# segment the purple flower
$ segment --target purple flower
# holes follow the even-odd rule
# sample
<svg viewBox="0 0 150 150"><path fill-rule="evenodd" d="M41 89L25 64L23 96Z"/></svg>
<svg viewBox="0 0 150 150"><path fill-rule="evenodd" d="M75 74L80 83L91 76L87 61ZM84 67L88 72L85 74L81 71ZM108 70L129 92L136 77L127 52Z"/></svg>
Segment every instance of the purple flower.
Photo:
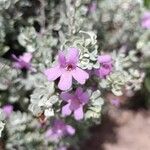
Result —
<svg viewBox="0 0 150 150"><path fill-rule="evenodd" d="M4 105L2 108L2 110L7 118L8 117L11 115L11 114L13 110L13 106L8 104L9 105Z"/></svg>
<svg viewBox="0 0 150 150"><path fill-rule="evenodd" d="M102 55L98 57L98 60L100 64L100 68L96 70L95 74L96 72L96 76L97 74L100 78L104 78L111 73L109 72L112 72L112 66L113 68L112 63L112 59L110 55L108 55L104 54L106 55Z"/></svg>
<svg viewBox="0 0 150 150"><path fill-rule="evenodd" d="M71 126L67 124L65 124L62 120L56 119L55 119L53 123L52 128L49 128L46 132L46 136L45 134L46 138L47 138L52 141L58 142L60 138L62 138L64 136L71 135L71 136L75 134L75 129Z"/></svg>
<svg viewBox="0 0 150 150"><path fill-rule="evenodd" d="M146 29L150 29L150 12L145 12L142 17L141 22L141 26Z"/></svg>
<svg viewBox="0 0 150 150"><path fill-rule="evenodd" d="M79 53L77 49L75 48L70 48L68 54L66 56L61 52L59 53L58 58L58 63L55 67L48 69L45 70L44 73L47 77L49 81L53 81L60 77L60 79L58 85L59 89L64 90L68 90L72 85L72 77L76 80L81 84L84 84L85 82L89 77L88 73L87 72L83 70L78 67L77 68L77 64L79 60Z"/></svg>
<svg viewBox="0 0 150 150"><path fill-rule="evenodd" d="M32 54L30 53L25 53L22 55L18 57L20 58L18 58L14 55L12 55L12 56L15 61L13 64L13 66L17 69L31 69L31 64Z"/></svg>
<svg viewBox="0 0 150 150"><path fill-rule="evenodd" d="M112 99L111 102L111 104L117 107L121 106L120 105L120 103L119 99Z"/></svg>
<svg viewBox="0 0 150 150"><path fill-rule="evenodd" d="M61 93L61 98L66 102L68 103L66 105L62 107L62 114L63 116L67 116L71 114L73 111L74 116L76 120L80 120L83 119L84 115L83 110L83 106L88 103L89 99L88 93L87 92L83 92L83 89L81 88L77 88L74 94L71 94L67 92Z"/></svg>
<svg viewBox="0 0 150 150"><path fill-rule="evenodd" d="M93 3L90 3L88 7L88 11L91 13L95 12L97 7L97 3L95 2L91 2Z"/></svg>
<svg viewBox="0 0 150 150"><path fill-rule="evenodd" d="M67 147L66 146L62 146L57 149L58 150L67 150Z"/></svg>

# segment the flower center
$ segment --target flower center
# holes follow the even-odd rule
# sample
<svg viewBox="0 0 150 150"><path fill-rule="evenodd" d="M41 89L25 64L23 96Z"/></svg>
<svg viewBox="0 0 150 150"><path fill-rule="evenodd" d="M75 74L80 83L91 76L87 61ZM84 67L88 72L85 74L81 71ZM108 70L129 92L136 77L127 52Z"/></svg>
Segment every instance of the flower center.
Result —
<svg viewBox="0 0 150 150"><path fill-rule="evenodd" d="M81 105L82 103L79 99L75 99L75 101L74 101L77 106Z"/></svg>
<svg viewBox="0 0 150 150"><path fill-rule="evenodd" d="M107 64L102 64L102 65L105 69L109 69L111 67Z"/></svg>
<svg viewBox="0 0 150 150"><path fill-rule="evenodd" d="M73 67L70 63L67 67L67 70L70 71L74 68Z"/></svg>

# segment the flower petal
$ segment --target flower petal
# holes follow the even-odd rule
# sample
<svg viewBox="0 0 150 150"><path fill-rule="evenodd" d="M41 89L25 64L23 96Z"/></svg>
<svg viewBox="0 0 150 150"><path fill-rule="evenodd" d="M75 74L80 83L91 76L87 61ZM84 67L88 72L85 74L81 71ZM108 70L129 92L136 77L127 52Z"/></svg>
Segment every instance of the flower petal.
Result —
<svg viewBox="0 0 150 150"><path fill-rule="evenodd" d="M67 89L71 88L72 82L72 76L70 72L66 71L65 73L64 71L60 78L60 80L58 85L59 89L64 90L69 90Z"/></svg>
<svg viewBox="0 0 150 150"><path fill-rule="evenodd" d="M89 99L89 97L88 92L84 92L80 97L80 101L85 104L88 103Z"/></svg>
<svg viewBox="0 0 150 150"><path fill-rule="evenodd" d="M61 139L61 135L57 134L52 131L52 129L48 129L45 134L45 138L48 140L55 142L58 142L59 140L60 137Z"/></svg>
<svg viewBox="0 0 150 150"><path fill-rule="evenodd" d="M65 56L63 52L59 52L58 57L58 61L60 65L60 66L65 67L66 65L66 60Z"/></svg>
<svg viewBox="0 0 150 150"><path fill-rule="evenodd" d="M13 108L13 106L8 104L9 105L4 105L2 108L2 110L4 113L6 117L8 117L12 114Z"/></svg>
<svg viewBox="0 0 150 150"><path fill-rule="evenodd" d="M83 113L83 107L82 106L80 107L74 111L74 116L76 120L80 120L83 119L84 114Z"/></svg>
<svg viewBox="0 0 150 150"><path fill-rule="evenodd" d="M89 98L88 92L83 92L83 89L80 87L78 87L75 92L76 97L78 98L81 103L86 104L88 102Z"/></svg>
<svg viewBox="0 0 150 150"><path fill-rule="evenodd" d="M19 57L19 59L27 63L29 63L30 62L32 58L32 54L30 53L24 53L23 55Z"/></svg>
<svg viewBox="0 0 150 150"><path fill-rule="evenodd" d="M77 67L73 70L72 71L72 75L76 81L77 80L80 84L84 84L89 77L89 74L85 71Z"/></svg>
<svg viewBox="0 0 150 150"><path fill-rule="evenodd" d="M17 69L21 69L22 67L21 63L19 62L15 62L14 64L13 62L13 67Z"/></svg>
<svg viewBox="0 0 150 150"><path fill-rule="evenodd" d="M149 29L150 27L150 19L148 20L143 21L142 26L144 28Z"/></svg>
<svg viewBox="0 0 150 150"><path fill-rule="evenodd" d="M60 95L61 98L65 101L67 101L73 98L72 94L71 94L67 92L62 92Z"/></svg>
<svg viewBox="0 0 150 150"><path fill-rule="evenodd" d="M79 108L81 104L79 100L77 99L79 98L73 97L75 98L71 100L70 103L70 109L73 111Z"/></svg>
<svg viewBox="0 0 150 150"><path fill-rule="evenodd" d="M99 70L99 74L100 78L104 78L108 75L109 75L112 69L110 68L101 67Z"/></svg>
<svg viewBox="0 0 150 150"><path fill-rule="evenodd" d="M45 136L46 138L50 138L50 135L51 137L53 133L51 128L50 128L46 131Z"/></svg>
<svg viewBox="0 0 150 150"><path fill-rule="evenodd" d="M67 150L67 147L63 146L61 146L56 150Z"/></svg>
<svg viewBox="0 0 150 150"><path fill-rule="evenodd" d="M78 60L79 56L79 52L78 49L74 48L70 48L69 47L68 52L66 56L67 62L68 62L76 64Z"/></svg>
<svg viewBox="0 0 150 150"><path fill-rule="evenodd" d="M79 97L82 95L83 91L84 90L80 87L78 87L75 92L75 94L78 98Z"/></svg>
<svg viewBox="0 0 150 150"><path fill-rule="evenodd" d="M62 107L62 114L63 116L67 116L71 114L72 111L70 109L70 104L66 104L66 105Z"/></svg>
<svg viewBox="0 0 150 150"><path fill-rule="evenodd" d="M98 59L99 63L107 63L112 61L112 59L110 55L106 54L99 56Z"/></svg>
<svg viewBox="0 0 150 150"><path fill-rule="evenodd" d="M59 66L55 66L57 67L50 68L45 70L44 73L47 77L49 81L53 81L57 79L61 74L61 68L60 70Z"/></svg>
<svg viewBox="0 0 150 150"><path fill-rule="evenodd" d="M68 125L66 125L66 129L68 134L70 135L74 135L75 134L75 130L72 126Z"/></svg>
<svg viewBox="0 0 150 150"><path fill-rule="evenodd" d="M16 61L20 61L19 60L18 56L17 58L16 55L12 54L12 58Z"/></svg>
<svg viewBox="0 0 150 150"><path fill-rule="evenodd" d="M142 17L141 22L141 26L146 29L150 29L150 12L145 12Z"/></svg>

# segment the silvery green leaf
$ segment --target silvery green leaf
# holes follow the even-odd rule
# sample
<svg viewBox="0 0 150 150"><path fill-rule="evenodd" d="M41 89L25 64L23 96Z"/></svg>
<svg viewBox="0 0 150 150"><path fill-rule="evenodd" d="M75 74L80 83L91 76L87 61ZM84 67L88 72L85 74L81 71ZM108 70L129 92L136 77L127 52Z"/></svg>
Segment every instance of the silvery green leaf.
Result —
<svg viewBox="0 0 150 150"><path fill-rule="evenodd" d="M45 81L45 77L40 79L41 80L40 83L38 79L38 83L40 84L35 85L35 89L31 95L30 100L29 110L36 116L38 116L38 114L42 112L46 113L47 116L51 117L53 115L55 107L54 109L53 105L59 101L59 99L57 93L55 93L54 84L54 82L50 82L46 80ZM43 77L42 75L41 77ZM34 109L35 108L37 109Z"/></svg>
<svg viewBox="0 0 150 150"><path fill-rule="evenodd" d="M0 10L3 9L1 10L5 9L8 9L10 6L15 4L18 0L12 0L14 1L10 0L0 0L0 7L1 5Z"/></svg>
<svg viewBox="0 0 150 150"><path fill-rule="evenodd" d="M50 117L54 116L54 110L50 108L48 110L47 108L44 112L44 114L46 117Z"/></svg>
<svg viewBox="0 0 150 150"><path fill-rule="evenodd" d="M9 137L6 144L6 148L11 149L13 149L15 145L15 148L24 150L27 149L34 149L35 147L34 143L35 144L36 142L37 147L41 149L40 146L45 149L45 147L43 143L44 135L37 130L39 125L39 122L31 115L26 113L22 113L18 111L17 112L13 112L11 117L9 119L6 125L7 130L7 134L11 137Z"/></svg>
<svg viewBox="0 0 150 150"><path fill-rule="evenodd" d="M1 120L0 123L0 138L5 125L5 122L4 124Z"/></svg>
<svg viewBox="0 0 150 150"><path fill-rule="evenodd" d="M94 118L99 118L100 117L99 114L96 113L91 110L88 110L85 114L85 119Z"/></svg>
<svg viewBox="0 0 150 150"><path fill-rule="evenodd" d="M104 103L104 102L102 98L98 98L96 100L95 98L95 102L94 100L92 104L94 106L100 106L101 107Z"/></svg>
<svg viewBox="0 0 150 150"><path fill-rule="evenodd" d="M99 118L100 118L101 114L102 107L104 103L104 101L101 97L101 92L98 90L94 91L94 92L90 90L88 92L90 95L90 100L88 106L88 108L85 114L85 119L87 119L92 118L94 122L94 119Z"/></svg>
<svg viewBox="0 0 150 150"><path fill-rule="evenodd" d="M91 40L90 39L86 39L85 42L85 46L88 46L91 42Z"/></svg>
<svg viewBox="0 0 150 150"><path fill-rule="evenodd" d="M90 107L90 110L96 113L99 113L101 110L101 108L96 106L92 107Z"/></svg>
<svg viewBox="0 0 150 150"><path fill-rule="evenodd" d="M90 98L93 100L99 97L100 97L101 93L99 90L97 90L93 92Z"/></svg>
<svg viewBox="0 0 150 150"><path fill-rule="evenodd" d="M5 116L1 108L0 111L0 121L3 121L5 118Z"/></svg>
<svg viewBox="0 0 150 150"><path fill-rule="evenodd" d="M36 45L35 41L37 37L37 34L34 28L35 27L30 27L26 28L22 28L18 37L18 40L21 45L28 48L27 50L31 52L35 51L36 49Z"/></svg>
<svg viewBox="0 0 150 150"><path fill-rule="evenodd" d="M123 92L120 90L119 90L112 88L112 91L114 95L119 96L123 95Z"/></svg>
<svg viewBox="0 0 150 150"><path fill-rule="evenodd" d="M79 33L81 34L75 36L70 39L66 40L64 44L63 45L64 48L67 49L70 47L74 47L78 48L80 56L79 59L80 60L78 64L78 66L82 68L82 69L86 69L91 70L94 68L98 68L97 57L98 53L97 48L98 48L97 44L96 35L95 33L91 31L91 32L80 31Z"/></svg>
<svg viewBox="0 0 150 150"><path fill-rule="evenodd" d="M106 87L111 89L112 92L116 95L121 95L122 93L122 88L126 86L125 85L129 82L130 78L129 74L127 72L123 71L117 71L119 72L114 72L107 76L106 80L102 80L102 82L100 82L100 86L104 88Z"/></svg>
<svg viewBox="0 0 150 150"><path fill-rule="evenodd" d="M98 62L94 64L94 68L96 69L100 68L100 65L98 61L96 61Z"/></svg>
<svg viewBox="0 0 150 150"><path fill-rule="evenodd" d="M150 40L149 34L150 36L150 31L148 30L147 30L142 34L141 35L139 38L138 42L136 44L137 49L141 51L139 52L142 52L145 58L145 59L150 57L150 52L148 50L150 47L150 42L149 38Z"/></svg>
<svg viewBox="0 0 150 150"><path fill-rule="evenodd" d="M109 87L109 83L105 80L101 80L99 84L101 85L99 86L105 89L108 87Z"/></svg>
<svg viewBox="0 0 150 150"><path fill-rule="evenodd" d="M50 101L52 105L53 104L57 103L59 99L58 96L59 95L53 95L50 97Z"/></svg>
<svg viewBox="0 0 150 150"><path fill-rule="evenodd" d="M89 45L90 43L93 45L95 45L97 41L97 39L96 41L97 37L95 33L93 32L89 32L81 31L78 33L85 34L90 37L90 41L92 42L89 43L88 41ZM86 46L87 46L87 45L86 44Z"/></svg>
<svg viewBox="0 0 150 150"><path fill-rule="evenodd" d="M131 68L129 70L129 74L130 78L129 78L127 86L126 84L126 89L132 91L136 91L141 89L142 85L145 75L145 73L143 72L139 72L139 70Z"/></svg>
<svg viewBox="0 0 150 150"><path fill-rule="evenodd" d="M33 115L37 116L42 113L42 112L41 108L36 105L31 103L28 108L32 113L33 111Z"/></svg>

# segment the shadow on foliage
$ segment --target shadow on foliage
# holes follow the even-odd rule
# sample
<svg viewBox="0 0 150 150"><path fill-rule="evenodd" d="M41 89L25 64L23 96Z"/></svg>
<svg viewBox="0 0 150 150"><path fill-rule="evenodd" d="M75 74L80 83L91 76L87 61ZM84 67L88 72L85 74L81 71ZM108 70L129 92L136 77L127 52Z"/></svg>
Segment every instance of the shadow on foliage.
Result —
<svg viewBox="0 0 150 150"><path fill-rule="evenodd" d="M97 126L95 126L90 129L90 133L92 134L90 138L91 139L89 139L82 144L81 149L82 150L105 150L103 146L103 143L116 143L117 141L116 128L119 126L116 121L107 115L106 115L104 116L103 116L101 124Z"/></svg>

